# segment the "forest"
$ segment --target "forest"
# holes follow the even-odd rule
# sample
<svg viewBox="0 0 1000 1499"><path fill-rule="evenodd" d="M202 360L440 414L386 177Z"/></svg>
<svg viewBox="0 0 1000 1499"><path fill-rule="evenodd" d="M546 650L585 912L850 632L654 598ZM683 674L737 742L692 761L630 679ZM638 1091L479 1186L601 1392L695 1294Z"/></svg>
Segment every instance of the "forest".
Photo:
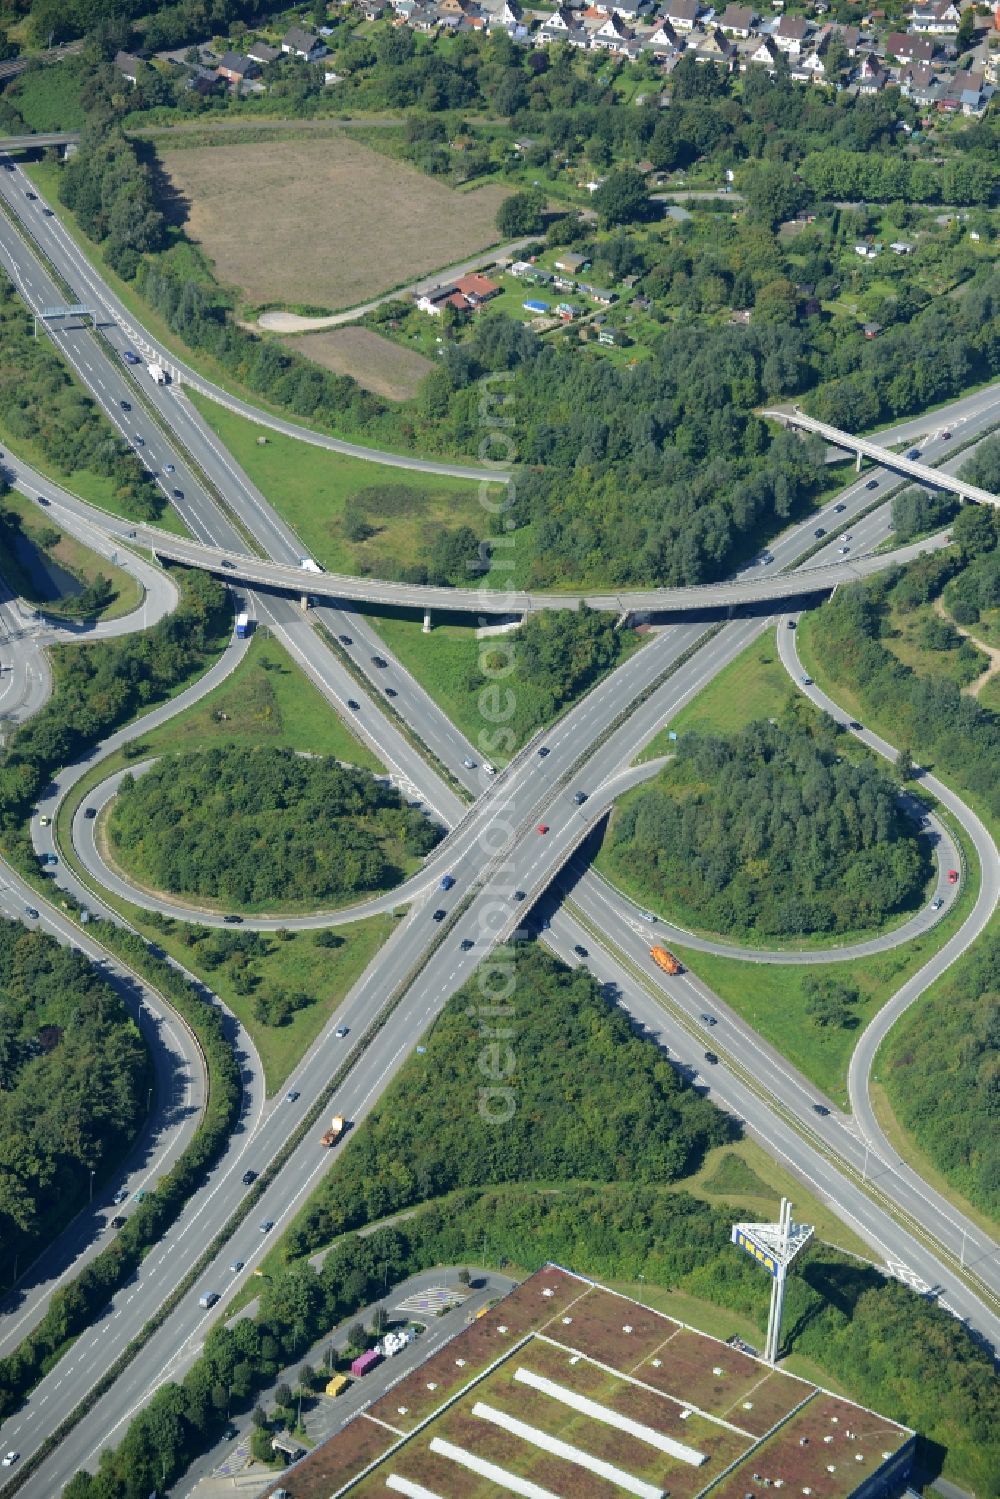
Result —
<svg viewBox="0 0 1000 1499"><path fill-rule="evenodd" d="M125 865L158 888L182 894L207 896L230 907L348 899L361 893L390 887L401 879L400 856L424 856L441 837L441 828L407 805L397 790L382 778L324 757L306 757L287 750L230 746L166 756L140 777L123 777L109 823L110 845Z"/></svg>
<svg viewBox="0 0 1000 1499"><path fill-rule="evenodd" d="M145 1106L149 1076L146 1049L118 994L84 956L40 932L26 930L21 923L0 918L0 1273L18 1256L23 1267L40 1247L51 1240L86 1197L92 1174L99 1183L136 1134Z"/></svg>
<svg viewBox="0 0 1000 1499"><path fill-rule="evenodd" d="M33 337L33 319L6 274L0 271L0 420L12 443L23 437L36 443L58 473L68 477L81 468L114 479L123 512L137 520L156 520L166 503L148 471L72 376L60 356L45 337Z"/></svg>
<svg viewBox="0 0 1000 1499"><path fill-rule="evenodd" d="M707 1149L734 1136L732 1123L681 1079L663 1053L634 1034L625 1015L609 1005L598 984L584 968L569 969L533 946L509 954L510 1003L492 1002L474 979L450 1000L428 1039L426 1054L411 1060L383 1096L336 1170L323 1181L288 1240L290 1255L302 1254L343 1232L456 1188L519 1180L676 1181L697 1168ZM491 1118L494 1102L485 1098L494 1051L513 1065L504 1082L516 1094L516 1112L499 1127Z"/></svg>
<svg viewBox="0 0 1000 1499"><path fill-rule="evenodd" d="M853 762L838 755L835 736L822 725L816 732L756 721L728 739L686 734L677 741L675 756L652 785L635 792L618 811L611 825L611 864L634 881L639 870L644 892L674 918L729 935L744 933L779 937L873 929L921 900L931 863L914 835L914 825L897 806L898 785L872 761Z"/></svg>

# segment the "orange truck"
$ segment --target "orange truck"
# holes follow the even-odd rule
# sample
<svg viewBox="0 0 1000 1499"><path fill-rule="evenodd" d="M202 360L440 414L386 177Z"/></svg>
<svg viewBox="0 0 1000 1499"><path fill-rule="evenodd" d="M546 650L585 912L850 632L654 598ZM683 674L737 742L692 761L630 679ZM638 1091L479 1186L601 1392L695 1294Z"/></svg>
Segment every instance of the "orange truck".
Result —
<svg viewBox="0 0 1000 1499"><path fill-rule="evenodd" d="M682 966L673 954L661 946L655 946L650 949L650 955L653 961L666 973L672 975L679 974L682 970Z"/></svg>
<svg viewBox="0 0 1000 1499"><path fill-rule="evenodd" d="M344 1131L345 1126L345 1122L342 1116L336 1115L332 1118L330 1127L321 1138L321 1145L329 1147L335 1144L341 1137Z"/></svg>

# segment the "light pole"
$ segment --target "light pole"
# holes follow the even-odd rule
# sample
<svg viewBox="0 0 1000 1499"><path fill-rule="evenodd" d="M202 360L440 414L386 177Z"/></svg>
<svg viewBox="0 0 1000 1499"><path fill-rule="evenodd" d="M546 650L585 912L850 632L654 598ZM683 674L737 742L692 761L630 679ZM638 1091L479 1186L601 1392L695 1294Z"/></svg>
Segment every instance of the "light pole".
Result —
<svg viewBox="0 0 1000 1499"><path fill-rule="evenodd" d="M89 1168L89 1201L92 1205L93 1197L93 1184L95 1171L94 1168Z"/></svg>

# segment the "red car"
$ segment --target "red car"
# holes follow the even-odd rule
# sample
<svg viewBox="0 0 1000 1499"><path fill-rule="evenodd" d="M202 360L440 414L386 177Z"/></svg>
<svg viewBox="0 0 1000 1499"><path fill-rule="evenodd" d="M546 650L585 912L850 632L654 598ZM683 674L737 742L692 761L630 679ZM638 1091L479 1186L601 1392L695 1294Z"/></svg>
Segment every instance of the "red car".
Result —
<svg viewBox="0 0 1000 1499"><path fill-rule="evenodd" d="M543 823L539 823L537 827L538 834L546 834L549 830L548 824Z"/></svg>
<svg viewBox="0 0 1000 1499"><path fill-rule="evenodd" d="M959 872L953 869L948 871L948 882L953 885L958 883L959 879Z"/></svg>

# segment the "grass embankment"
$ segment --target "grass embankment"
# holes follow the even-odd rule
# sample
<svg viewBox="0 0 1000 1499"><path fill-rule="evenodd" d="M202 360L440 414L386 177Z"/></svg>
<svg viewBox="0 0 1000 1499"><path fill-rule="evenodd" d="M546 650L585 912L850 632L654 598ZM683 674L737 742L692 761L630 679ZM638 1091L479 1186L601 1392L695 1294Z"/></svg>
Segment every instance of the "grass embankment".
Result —
<svg viewBox="0 0 1000 1499"><path fill-rule="evenodd" d="M143 596L143 590L137 579L59 528L49 511L41 511L19 493L12 491L0 501L0 509L16 516L23 533L37 550L45 553L86 587L103 578L109 581L114 592L109 602L86 618L116 619L138 608ZM83 617L73 609L75 595L64 595L54 600L39 599L29 573L12 554L0 556L0 567L9 586L30 603L37 604L49 615L74 620ZM53 533L58 533L58 541L50 540Z"/></svg>
<svg viewBox="0 0 1000 1499"><path fill-rule="evenodd" d="M468 525L479 535L485 534L487 515L480 504L477 482L418 472L336 453L264 428L192 392L191 400L267 498L298 533L307 552L330 571L354 575L394 576L417 560L438 530ZM374 533L365 541L350 541L345 528L345 507L352 500Z"/></svg>
<svg viewBox="0 0 1000 1499"><path fill-rule="evenodd" d="M979 891L979 867L958 826L949 819L950 830L963 844L967 874L945 917L926 933L883 954L863 959L803 965L763 963L708 954L674 944L677 954L689 968L835 1102L847 1105L846 1076L851 1053L862 1030L894 992L933 955L964 921ZM679 732L731 734L753 719L779 717L787 711L815 712L793 685L777 654L776 631L769 631L751 645L713 680L668 726ZM854 986L859 994L850 1028L817 1025L808 1015L806 982L830 980ZM603 847L596 860L597 867L620 886L623 882L619 871L610 872L608 853ZM843 754L855 756L869 753L849 737L844 735ZM628 892L643 905L651 904L638 879L632 881ZM663 729L646 753L666 753L669 743ZM849 703L838 689L838 699L849 713L860 711L856 700ZM667 920L674 914L655 899L651 905ZM801 945L815 951L830 945L807 939ZM855 940L848 934L838 941Z"/></svg>
<svg viewBox="0 0 1000 1499"><path fill-rule="evenodd" d="M207 940L207 930L190 923L163 923L142 908L103 894L101 899L125 916L137 929L203 978L239 1017L258 1046L270 1094L280 1087L394 926L391 916L370 918L338 929L342 947L321 948L314 933L294 933L284 940L268 939L268 953L249 962L255 992L238 993L239 980L231 963L212 967L198 963L198 944L184 940L194 933ZM172 750L194 750L227 743L285 747L316 754L327 754L377 771L383 768L326 707L317 690L292 664L282 646L262 634L255 637L247 655L230 677L194 706L139 741L131 759L147 758ZM277 1028L263 1024L254 1017L254 994L277 986L315 996L314 1004L295 1012L288 1023ZM129 761L119 754L103 761L81 781L61 809L57 830L63 856L82 874L71 851L71 817L90 789Z"/></svg>

